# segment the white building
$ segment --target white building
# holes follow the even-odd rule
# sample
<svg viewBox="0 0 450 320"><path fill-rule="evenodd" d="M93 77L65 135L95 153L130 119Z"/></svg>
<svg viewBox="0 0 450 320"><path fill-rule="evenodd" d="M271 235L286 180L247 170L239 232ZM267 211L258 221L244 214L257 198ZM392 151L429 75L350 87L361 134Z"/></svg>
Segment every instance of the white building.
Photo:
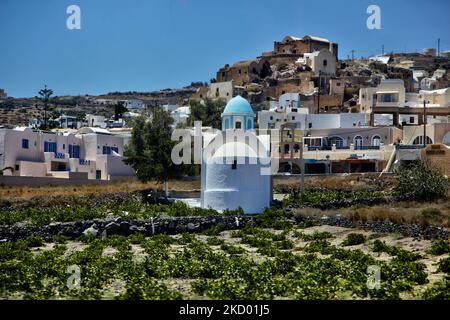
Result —
<svg viewBox="0 0 450 320"><path fill-rule="evenodd" d="M399 79L387 79L382 81L377 87L369 87L360 89L359 96L360 112L365 113L372 113L372 109L374 106L387 107L400 107L404 104L405 100L405 88L403 80Z"/></svg>
<svg viewBox="0 0 450 320"><path fill-rule="evenodd" d="M68 129L69 128L76 129L80 127L81 127L81 122L77 121L77 117L74 116L62 115L56 119L55 120L60 128Z"/></svg>
<svg viewBox="0 0 450 320"><path fill-rule="evenodd" d="M90 127L95 127L106 128L107 126L106 118L104 116L88 114L86 116L87 126Z"/></svg>
<svg viewBox="0 0 450 320"><path fill-rule="evenodd" d="M316 75L327 75L334 76L336 73L336 61L335 54L326 49L322 49L322 50L304 54L303 59L300 57L299 61L309 66Z"/></svg>
<svg viewBox="0 0 450 320"><path fill-rule="evenodd" d="M74 133L66 133L35 131L29 128L0 129L0 169L10 168L3 171L4 175L40 177L69 178L75 177L89 179L108 180L120 176L134 176L132 168L123 162L123 138L111 134L105 129L85 127Z"/></svg>
<svg viewBox="0 0 450 320"><path fill-rule="evenodd" d="M211 82L209 91L207 93L207 98L212 99L223 99L227 101L227 102L232 99L234 91L234 86L232 81L228 81L226 82L218 82L212 83Z"/></svg>
<svg viewBox="0 0 450 320"><path fill-rule="evenodd" d="M308 129L322 129L345 128L362 127L366 125L366 115L359 113L324 114L308 114L308 108L301 108L300 94L296 93L287 93L280 96L279 101L271 102L271 110L258 111L258 123L260 129L279 129L284 123L293 124L295 129L305 130Z"/></svg>
<svg viewBox="0 0 450 320"><path fill-rule="evenodd" d="M254 130L254 114L249 102L238 95L229 101L222 115L222 124L227 126L219 133L203 135L204 156L202 157L201 180L201 204L203 208L211 208L220 211L242 208L245 213L253 214L262 212L264 208L269 207L272 197L270 139L268 135L257 136Z"/></svg>
<svg viewBox="0 0 450 320"><path fill-rule="evenodd" d="M190 107L188 106L181 106L183 107L179 107L170 113L174 121L174 124L172 124L176 127L178 124L182 123L186 123L186 122L190 115Z"/></svg>
<svg viewBox="0 0 450 320"><path fill-rule="evenodd" d="M123 100L123 103L126 108L131 109L143 109L147 106L145 104L142 100L136 99L131 99L127 100Z"/></svg>

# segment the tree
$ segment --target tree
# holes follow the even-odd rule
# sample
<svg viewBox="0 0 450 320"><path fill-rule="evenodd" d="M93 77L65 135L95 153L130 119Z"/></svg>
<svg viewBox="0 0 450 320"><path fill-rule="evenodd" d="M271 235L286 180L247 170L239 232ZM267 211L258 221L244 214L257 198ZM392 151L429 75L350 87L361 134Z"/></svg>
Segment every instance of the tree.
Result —
<svg viewBox="0 0 450 320"><path fill-rule="evenodd" d="M114 107L115 121L119 120L119 118L122 118L124 113L128 111L128 109L124 106L124 102L122 101L118 101L116 105Z"/></svg>
<svg viewBox="0 0 450 320"><path fill-rule="evenodd" d="M190 115L187 121L188 126L193 126L195 121L202 121L202 126L210 126L217 129L221 129L221 115L223 112L225 103L222 99L216 100L206 99L204 104L194 100L190 101Z"/></svg>
<svg viewBox="0 0 450 320"><path fill-rule="evenodd" d="M429 163L418 160L401 167L398 172L398 185L395 190L396 194L401 195L412 195L418 200L424 200L428 201L438 199L443 199L447 198L450 187L450 180L442 174L439 170L433 167Z"/></svg>
<svg viewBox="0 0 450 320"><path fill-rule="evenodd" d="M51 96L52 94L53 96L53 92L52 90L47 88L47 85L45 85L43 90L42 88L38 93L40 97L36 97L40 100L43 101L44 105L44 130L47 130L48 126L47 121L48 120L47 115L48 102Z"/></svg>
<svg viewBox="0 0 450 320"><path fill-rule="evenodd" d="M131 140L125 149L125 163L131 165L135 171L139 181L146 182L153 180L164 183L165 194L168 195L168 179L177 177L183 173L184 166L179 166L174 164L171 158L171 151L177 142L171 140L172 129L171 128L173 121L169 113L160 108L151 108L149 118L141 117L137 118L134 123Z"/></svg>

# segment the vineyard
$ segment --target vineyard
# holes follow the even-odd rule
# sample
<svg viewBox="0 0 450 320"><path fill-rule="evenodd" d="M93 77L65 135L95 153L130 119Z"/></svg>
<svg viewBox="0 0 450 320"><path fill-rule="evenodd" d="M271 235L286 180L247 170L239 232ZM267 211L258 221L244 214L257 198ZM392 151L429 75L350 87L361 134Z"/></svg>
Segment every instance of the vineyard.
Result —
<svg viewBox="0 0 450 320"><path fill-rule="evenodd" d="M399 235L383 235L355 229L315 225L311 223L292 224L286 221L282 223L266 213L262 227L247 226L241 229L224 231L219 225L199 233L185 233L178 235L157 235L150 237L137 233L127 236L95 237L89 234L73 240L60 236L55 236L52 242L44 242L42 238L34 236L15 242L0 243L0 278L2 299L450 299L450 245L444 240L414 242ZM368 269L375 267L380 273L379 287L368 286ZM73 278L71 271L74 266L79 269L79 280Z"/></svg>

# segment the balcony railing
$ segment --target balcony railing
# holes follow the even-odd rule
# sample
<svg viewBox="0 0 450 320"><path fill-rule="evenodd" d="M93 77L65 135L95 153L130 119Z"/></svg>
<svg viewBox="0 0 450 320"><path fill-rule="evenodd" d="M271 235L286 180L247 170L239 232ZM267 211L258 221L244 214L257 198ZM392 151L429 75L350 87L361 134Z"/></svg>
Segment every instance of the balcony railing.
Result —
<svg viewBox="0 0 450 320"><path fill-rule="evenodd" d="M54 158L57 159L65 159L65 155L64 153L56 152L54 154Z"/></svg>
<svg viewBox="0 0 450 320"><path fill-rule="evenodd" d="M356 146L355 145L354 150L380 150L380 146Z"/></svg>
<svg viewBox="0 0 450 320"><path fill-rule="evenodd" d="M425 146L421 144L417 144L419 145L396 145L396 149L402 149L400 150L411 149L423 149Z"/></svg>
<svg viewBox="0 0 450 320"><path fill-rule="evenodd" d="M79 165L88 166L92 163L91 162L90 160L83 159L79 159Z"/></svg>

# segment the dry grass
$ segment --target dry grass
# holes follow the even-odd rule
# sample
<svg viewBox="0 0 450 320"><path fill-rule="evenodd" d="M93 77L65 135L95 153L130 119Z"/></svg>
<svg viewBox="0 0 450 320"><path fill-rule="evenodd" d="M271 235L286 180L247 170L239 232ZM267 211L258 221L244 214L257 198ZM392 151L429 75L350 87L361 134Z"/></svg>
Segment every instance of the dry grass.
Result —
<svg viewBox="0 0 450 320"><path fill-rule="evenodd" d="M126 180L120 180L105 184L72 186L48 186L32 187L4 186L0 187L0 199L11 200L30 199L36 197L44 197L49 195L56 196L80 196L94 194L107 194L125 192L130 192L156 188L162 190L164 185L156 182L143 183L133 179L128 179ZM177 181L169 181L169 189L175 191L187 191L198 190L200 187L200 181Z"/></svg>
<svg viewBox="0 0 450 320"><path fill-rule="evenodd" d="M410 202L402 202L390 205L379 205L371 207L363 206L356 206L348 208L344 208L335 210L323 210L312 208L297 209L296 213L301 215L316 216L335 216L339 214L344 217L349 218L354 221L391 221L395 223L414 223L424 225L433 225L446 227L450 227L450 202L446 201L437 201L434 203Z"/></svg>
<svg viewBox="0 0 450 320"><path fill-rule="evenodd" d="M333 190L340 189L365 190L370 189L384 191L390 189L396 185L396 178L389 176L378 177L378 174L372 174L368 173L363 175L335 176L321 176L305 177L305 186L311 188L320 188ZM280 179L274 178L274 184L275 188L300 188L300 177L293 177L291 178Z"/></svg>

